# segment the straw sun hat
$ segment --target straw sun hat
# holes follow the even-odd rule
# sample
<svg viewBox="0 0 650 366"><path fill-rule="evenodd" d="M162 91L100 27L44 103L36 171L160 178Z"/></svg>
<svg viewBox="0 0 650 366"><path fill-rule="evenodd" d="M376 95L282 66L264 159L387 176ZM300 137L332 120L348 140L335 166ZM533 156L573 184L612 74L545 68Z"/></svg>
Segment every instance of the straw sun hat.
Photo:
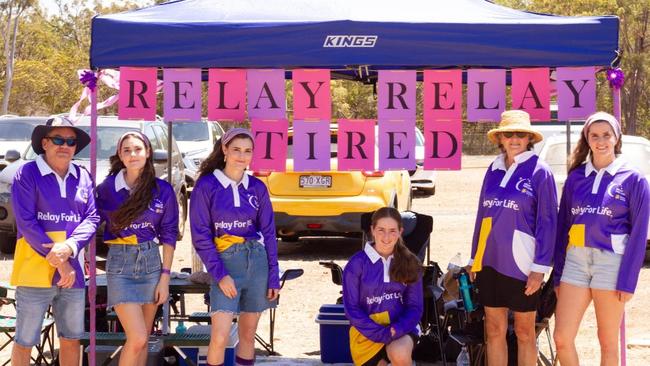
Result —
<svg viewBox="0 0 650 366"><path fill-rule="evenodd" d="M498 127L487 132L487 136L490 141L495 144L499 144L498 134L504 132L525 132L530 134L531 138L530 142L534 144L544 139L543 138L542 134L531 128L530 116L527 112L519 110L509 110L503 112L501 115L501 120Z"/></svg>

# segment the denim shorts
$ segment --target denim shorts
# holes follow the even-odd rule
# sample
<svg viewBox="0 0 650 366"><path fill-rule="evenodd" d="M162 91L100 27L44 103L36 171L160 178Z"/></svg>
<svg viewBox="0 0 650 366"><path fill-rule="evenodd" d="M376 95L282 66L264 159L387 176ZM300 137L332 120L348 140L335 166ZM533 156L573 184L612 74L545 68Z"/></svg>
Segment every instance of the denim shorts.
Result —
<svg viewBox="0 0 650 366"><path fill-rule="evenodd" d="M52 305L58 337L68 339L80 339L84 331L85 292L84 288L71 288L65 289L54 286L49 288L40 288L19 286L16 290L16 307L17 311L16 322L15 343L25 347L32 347L40 343L40 337L43 321L48 307Z"/></svg>
<svg viewBox="0 0 650 366"><path fill-rule="evenodd" d="M148 241L135 245L112 244L109 248L106 268L107 278L107 296L108 308L125 303L150 304L155 302L155 290L160 278L161 260L158 244L152 241Z"/></svg>
<svg viewBox="0 0 650 366"><path fill-rule="evenodd" d="M229 275L233 278L238 293L233 299L227 298L215 282L211 285L210 294L210 302L211 312L226 312L236 314L243 312L257 313L276 306L276 302L270 302L267 298L269 267L265 247L257 241L252 240L241 244L235 244L219 254L222 261Z"/></svg>
<svg viewBox="0 0 650 366"><path fill-rule="evenodd" d="M623 255L601 249L586 247L577 247L572 245L568 247L561 281L573 285L580 287L604 290L616 290L617 281L622 258Z"/></svg>

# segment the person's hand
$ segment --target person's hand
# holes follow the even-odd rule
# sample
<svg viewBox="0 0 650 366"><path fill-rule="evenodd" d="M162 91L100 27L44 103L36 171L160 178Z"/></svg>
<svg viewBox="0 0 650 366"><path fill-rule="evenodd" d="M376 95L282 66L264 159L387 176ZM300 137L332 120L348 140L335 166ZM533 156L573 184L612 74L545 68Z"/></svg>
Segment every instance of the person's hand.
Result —
<svg viewBox="0 0 650 366"><path fill-rule="evenodd" d="M279 295L280 291L279 289L268 289L267 294L267 298L269 301L273 301L277 299Z"/></svg>
<svg viewBox="0 0 650 366"><path fill-rule="evenodd" d="M170 276L167 274L161 274L160 278L155 290L155 295L154 300L157 306L165 303L169 298L169 286Z"/></svg>
<svg viewBox="0 0 650 366"><path fill-rule="evenodd" d="M68 261L65 261L56 268L60 276L60 280L57 282L57 286L63 288L70 288L74 285L76 278L76 272Z"/></svg>
<svg viewBox="0 0 650 366"><path fill-rule="evenodd" d="M229 275L225 275L218 283L219 287L226 297L233 299L237 294L237 290L233 279Z"/></svg>
<svg viewBox="0 0 650 366"><path fill-rule="evenodd" d="M524 294L528 296L535 294L534 293L540 289L544 277L544 273L534 272L530 272L526 285Z"/></svg>
<svg viewBox="0 0 650 366"><path fill-rule="evenodd" d="M618 291L617 289L616 294L617 296L619 301L625 303L632 299L632 298L634 294L632 293L627 292L623 291Z"/></svg>
<svg viewBox="0 0 650 366"><path fill-rule="evenodd" d="M43 247L48 248L52 248L46 256L46 259L51 266L56 267L67 261L72 254L72 250L69 246L62 242L57 243L43 244Z"/></svg>
<svg viewBox="0 0 650 366"><path fill-rule="evenodd" d="M470 282L475 282L476 278L476 272L470 271L467 272L469 276Z"/></svg>
<svg viewBox="0 0 650 366"><path fill-rule="evenodd" d="M396 332L394 328L395 327L390 327L390 329L391 337L395 337Z"/></svg>

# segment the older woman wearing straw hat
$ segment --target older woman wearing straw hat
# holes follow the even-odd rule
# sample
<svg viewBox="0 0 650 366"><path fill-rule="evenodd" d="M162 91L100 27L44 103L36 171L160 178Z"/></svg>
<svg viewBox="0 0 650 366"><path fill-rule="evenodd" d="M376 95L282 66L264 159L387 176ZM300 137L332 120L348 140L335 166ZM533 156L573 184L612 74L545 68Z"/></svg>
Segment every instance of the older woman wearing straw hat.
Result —
<svg viewBox="0 0 650 366"><path fill-rule="evenodd" d="M518 365L536 365L535 317L543 275L551 270L557 221L557 200L555 183L550 168L531 151L533 144L543 140L543 135L531 128L529 114L523 111L512 110L503 112L498 128L490 130L487 135L488 139L499 147L502 152L489 166L482 185L472 245L471 266L479 292L479 300L485 310L485 328L487 336L487 358L490 366L507 364L507 353L506 333L508 321L508 310L513 310L518 349Z"/></svg>

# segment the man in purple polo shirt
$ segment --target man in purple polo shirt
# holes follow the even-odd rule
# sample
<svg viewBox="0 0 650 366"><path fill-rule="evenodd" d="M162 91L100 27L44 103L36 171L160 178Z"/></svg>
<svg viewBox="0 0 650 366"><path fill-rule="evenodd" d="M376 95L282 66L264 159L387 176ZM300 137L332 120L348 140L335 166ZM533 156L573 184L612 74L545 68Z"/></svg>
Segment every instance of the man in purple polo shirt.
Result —
<svg viewBox="0 0 650 366"><path fill-rule="evenodd" d="M12 365L17 366L29 365L32 347L39 343L42 323L48 307L52 306L60 344L59 362L61 366L79 365L80 353L79 339L84 331L84 302L83 249L94 234L99 220L96 210L92 192L93 182L87 170L71 163L73 156L89 144L91 138L65 118L55 117L34 128L32 135L32 149L39 155L34 161L24 164L16 173L12 187L12 202L15 214L18 233L11 282L16 288L17 317L15 339L12 354Z"/></svg>

